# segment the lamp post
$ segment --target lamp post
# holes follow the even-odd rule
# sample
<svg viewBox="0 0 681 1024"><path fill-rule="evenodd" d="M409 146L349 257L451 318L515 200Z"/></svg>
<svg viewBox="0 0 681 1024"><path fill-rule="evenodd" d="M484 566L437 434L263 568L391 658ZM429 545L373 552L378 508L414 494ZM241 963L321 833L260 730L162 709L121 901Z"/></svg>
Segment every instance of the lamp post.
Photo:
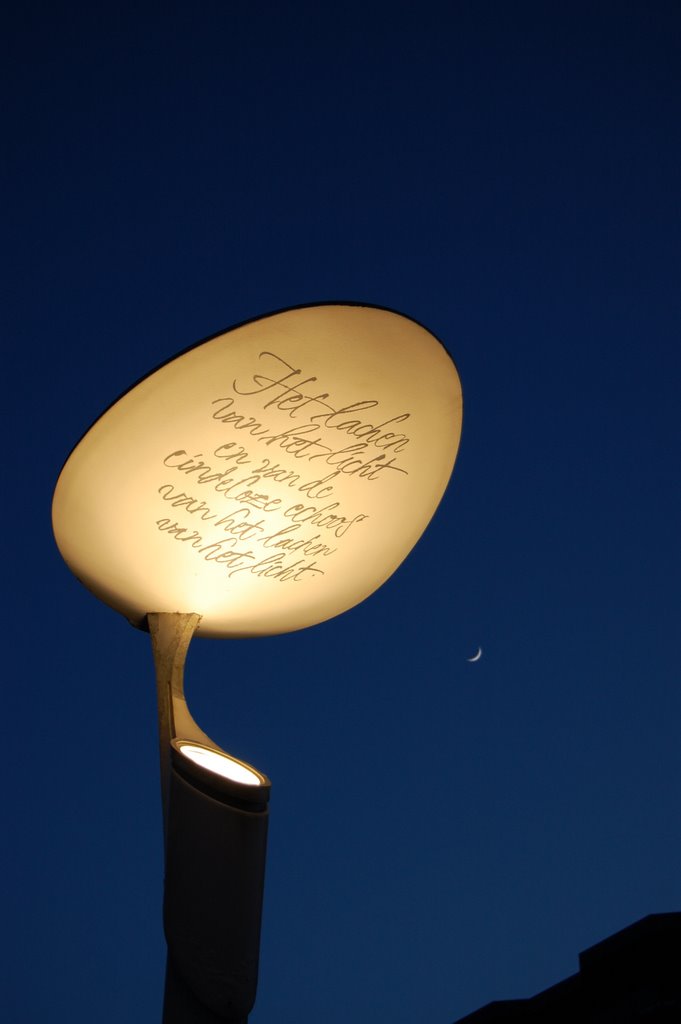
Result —
<svg viewBox="0 0 681 1024"><path fill-rule="evenodd" d="M161 779L165 848L164 929L168 946L164 1008L164 1024L210 1024L214 1021L245 1022L254 1002L256 992L270 781L261 773L225 753L194 723L184 696L184 662L189 642L201 619L198 614L151 613L148 618L157 677Z"/></svg>
<svg viewBox="0 0 681 1024"><path fill-rule="evenodd" d="M168 957L164 1020L168 1024L244 1023L255 999L270 783L264 774L220 749L194 722L184 696L184 660L192 636L225 637L263 636L296 630L327 620L364 600L392 574L415 544L436 509L452 471L461 429L461 390L455 366L438 340L415 321L379 307L329 304L287 310L242 325L191 347L137 383L104 412L73 450L59 477L53 503L53 526L59 550L76 576L97 596L151 636L157 683L166 870L164 920Z"/></svg>

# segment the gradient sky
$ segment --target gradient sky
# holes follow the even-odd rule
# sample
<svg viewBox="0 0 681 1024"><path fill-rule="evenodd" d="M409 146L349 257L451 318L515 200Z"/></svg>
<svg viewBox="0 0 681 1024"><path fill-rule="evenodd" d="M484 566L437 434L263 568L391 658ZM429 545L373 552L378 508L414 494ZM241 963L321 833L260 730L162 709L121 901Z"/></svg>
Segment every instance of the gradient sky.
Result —
<svg viewBox="0 0 681 1024"><path fill-rule="evenodd" d="M424 537L397 573L366 603L319 627L267 640L194 642L187 665L187 692L196 720L218 743L267 772L273 783L259 993L251 1024L447 1024L493 999L528 996L575 971L577 952L650 912L681 910L679 615L681 488L679 481L681 10L676 2L507 3L143 3L30 3L4 17L7 264L4 301L5 464L4 881L3 1005L11 1022L146 1022L160 1019L165 953L161 922L162 852L154 682L148 638L90 595L64 566L50 532L50 498L62 463L90 422L133 381L187 345L240 321L294 304L343 299L385 305L417 318L445 342L461 373L465 410L460 454L447 495Z"/></svg>

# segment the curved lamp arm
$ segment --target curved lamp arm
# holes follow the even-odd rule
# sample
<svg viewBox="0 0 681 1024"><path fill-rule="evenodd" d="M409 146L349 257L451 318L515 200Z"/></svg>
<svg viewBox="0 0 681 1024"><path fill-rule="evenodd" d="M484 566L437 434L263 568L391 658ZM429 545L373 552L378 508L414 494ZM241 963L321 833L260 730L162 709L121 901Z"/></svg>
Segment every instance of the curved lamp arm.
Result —
<svg viewBox="0 0 681 1024"><path fill-rule="evenodd" d="M197 613L149 613L147 619L152 645L156 676L159 728L161 788L165 836L167 829L168 805L171 758L171 740L180 738L197 741L209 747L217 747L198 726L190 714L184 693L184 668L189 645L201 619Z"/></svg>

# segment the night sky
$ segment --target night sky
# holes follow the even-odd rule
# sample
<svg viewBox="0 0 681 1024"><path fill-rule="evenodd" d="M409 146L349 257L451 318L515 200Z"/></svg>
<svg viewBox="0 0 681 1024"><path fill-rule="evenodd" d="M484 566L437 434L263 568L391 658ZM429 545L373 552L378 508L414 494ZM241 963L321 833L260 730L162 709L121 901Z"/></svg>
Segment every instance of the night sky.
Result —
<svg viewBox="0 0 681 1024"><path fill-rule="evenodd" d="M273 782L259 992L251 1024L448 1024L491 1000L530 995L576 971L578 952L648 913L681 909L679 614L681 491L678 471L681 290L681 9L677 3L368 3L27 4L5 16L2 65L6 92L4 205L9 227L3 308L5 655L3 698L4 1019L14 1022L148 1022L160 1019L165 957L161 912L163 864L155 696L149 638L87 592L64 565L52 537L49 506L57 476L70 449L99 413L135 380L188 345L246 319L293 305L335 300L384 305L421 321L446 344L462 376L465 426L450 489L424 536L396 574L365 603L331 621L298 633L257 640L195 640L187 664L187 696L197 722L222 746L266 772Z"/></svg>

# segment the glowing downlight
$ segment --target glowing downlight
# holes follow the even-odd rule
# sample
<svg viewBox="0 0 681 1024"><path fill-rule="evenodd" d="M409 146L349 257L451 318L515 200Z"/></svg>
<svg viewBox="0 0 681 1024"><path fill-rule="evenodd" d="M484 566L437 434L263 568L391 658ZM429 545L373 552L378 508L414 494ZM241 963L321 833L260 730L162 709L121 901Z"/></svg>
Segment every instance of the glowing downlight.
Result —
<svg viewBox="0 0 681 1024"><path fill-rule="evenodd" d="M220 776L241 784L256 786L262 785L262 781L255 771L248 768L228 755L193 743L181 742L176 745L181 753L197 765Z"/></svg>

